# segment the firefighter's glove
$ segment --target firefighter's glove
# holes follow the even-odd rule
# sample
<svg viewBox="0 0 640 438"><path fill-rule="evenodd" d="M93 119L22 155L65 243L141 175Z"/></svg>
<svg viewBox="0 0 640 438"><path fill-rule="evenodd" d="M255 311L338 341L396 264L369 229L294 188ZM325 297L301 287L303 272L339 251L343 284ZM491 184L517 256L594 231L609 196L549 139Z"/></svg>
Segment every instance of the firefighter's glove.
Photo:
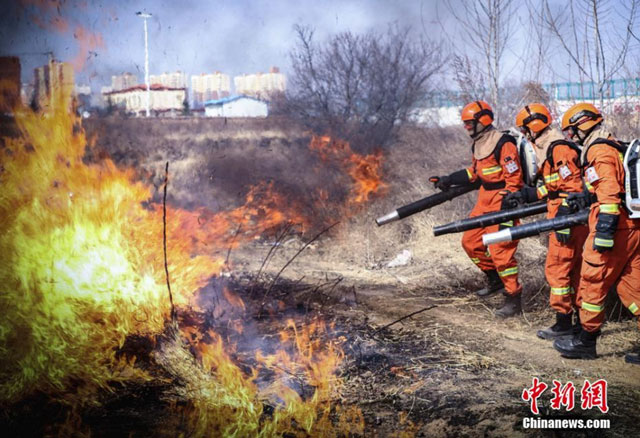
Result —
<svg viewBox="0 0 640 438"><path fill-rule="evenodd" d="M614 245L614 235L618 225L619 215L599 212L598 221L596 225L596 231L593 244L593 249L601 253L612 250Z"/></svg>
<svg viewBox="0 0 640 438"><path fill-rule="evenodd" d="M503 211L512 209L521 205L519 200L523 199L522 198L519 192L511 192L507 190L503 190L498 193L503 196L502 197L500 210Z"/></svg>
<svg viewBox="0 0 640 438"><path fill-rule="evenodd" d="M435 187L443 191L447 190L452 186L463 186L471 184L466 168L452 173L451 175L442 176L438 176L430 177L429 180L434 183Z"/></svg>
<svg viewBox="0 0 640 438"><path fill-rule="evenodd" d="M449 189L451 185L451 183L450 179L448 175L443 175L445 176L433 176L429 178L429 181L433 183L435 187L436 188L440 190L445 191Z"/></svg>
<svg viewBox="0 0 640 438"><path fill-rule="evenodd" d="M594 195L587 192L581 192L579 193L570 193L564 201L570 208L572 213L588 208L595 199Z"/></svg>
<svg viewBox="0 0 640 438"><path fill-rule="evenodd" d="M556 230L555 233L556 238L560 243L565 244L569 243L571 236L571 229L567 227L566 229ZM564 200L558 210L556 217L566 216L571 214L573 212L571 207Z"/></svg>
<svg viewBox="0 0 640 438"><path fill-rule="evenodd" d="M532 187L526 186L515 192L508 192L503 199L503 203L501 207L502 210L514 208L537 201L537 196L536 189Z"/></svg>
<svg viewBox="0 0 640 438"><path fill-rule="evenodd" d="M501 211L512 209L513 208L511 196L519 192L510 192L506 190L502 190L504 191L499 192L503 197L501 203ZM513 227L513 220L509 220L499 224L499 231L504 229Z"/></svg>

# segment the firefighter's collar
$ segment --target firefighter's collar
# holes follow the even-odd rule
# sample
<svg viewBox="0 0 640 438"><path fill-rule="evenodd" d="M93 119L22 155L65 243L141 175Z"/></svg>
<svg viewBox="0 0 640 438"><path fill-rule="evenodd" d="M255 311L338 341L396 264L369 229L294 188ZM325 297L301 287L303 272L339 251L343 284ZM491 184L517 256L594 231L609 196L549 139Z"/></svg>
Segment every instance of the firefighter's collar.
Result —
<svg viewBox="0 0 640 438"><path fill-rule="evenodd" d="M551 127L549 127L537 138L536 138L534 143L534 148L539 165L541 166L546 159L547 151L550 145L555 141L560 140L564 140L564 137L559 130Z"/></svg>
<svg viewBox="0 0 640 438"><path fill-rule="evenodd" d="M485 158L492 154L498 142L503 134L494 127L490 125L474 139L473 147L473 154L475 159L480 160Z"/></svg>

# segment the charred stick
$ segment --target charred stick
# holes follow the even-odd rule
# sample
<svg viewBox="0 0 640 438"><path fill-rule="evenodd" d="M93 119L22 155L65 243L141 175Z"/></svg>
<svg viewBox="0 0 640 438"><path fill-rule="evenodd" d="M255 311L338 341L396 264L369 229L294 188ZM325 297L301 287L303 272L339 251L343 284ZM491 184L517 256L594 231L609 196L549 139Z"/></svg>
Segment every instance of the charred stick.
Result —
<svg viewBox="0 0 640 438"><path fill-rule="evenodd" d="M371 335L375 335L384 329L389 328L389 327L398 323L415 315L434 308L438 306L436 305L433 305L426 307L419 310L411 313L400 318L386 325L375 330Z"/></svg>
<svg viewBox="0 0 640 438"><path fill-rule="evenodd" d="M295 259L305 249L312 243L316 240L323 234L328 231L339 223L341 221L338 221L325 228L321 231L309 241L299 250L294 255L280 270L272 281L269 287L266 291L263 296L262 303L260 309L259 314L262 314L262 311L266 303L266 299L276 282L284 271Z"/></svg>
<svg viewBox="0 0 640 438"><path fill-rule="evenodd" d="M229 260L231 251L234 243L241 229L242 225L243 224L240 224L237 229L233 236L229 246L225 261L225 265L228 265Z"/></svg>
<svg viewBox="0 0 640 438"><path fill-rule="evenodd" d="M293 225L291 222L287 222L282 232L278 237L276 234L276 239L263 260L257 274L256 275L253 280L250 289L250 295L253 295L253 291L256 284L263 270L268 263L269 259L274 256L279 244L289 232Z"/></svg>
<svg viewBox="0 0 640 438"><path fill-rule="evenodd" d="M164 265L166 278L166 282L168 290L171 308L171 314L170 314L172 323L177 323L176 314L172 294L170 282L170 278L168 269L167 250L167 226L166 215L167 211L166 206L167 191L168 181L168 175L169 161L167 161L165 168L164 193L163 198L163 239L164 261Z"/></svg>
<svg viewBox="0 0 640 438"><path fill-rule="evenodd" d="M343 277L339 277L332 286L327 293L329 296L332 292L341 281L342 283Z"/></svg>

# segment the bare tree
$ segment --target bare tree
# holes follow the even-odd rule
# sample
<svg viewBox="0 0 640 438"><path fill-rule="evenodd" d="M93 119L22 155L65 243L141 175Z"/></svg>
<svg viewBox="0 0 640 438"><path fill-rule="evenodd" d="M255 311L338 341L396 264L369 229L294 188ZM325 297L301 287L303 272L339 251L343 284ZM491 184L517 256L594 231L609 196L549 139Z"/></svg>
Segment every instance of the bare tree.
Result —
<svg viewBox="0 0 640 438"><path fill-rule="evenodd" d="M495 108L499 108L501 103L501 78L503 58L505 51L509 44L510 38L512 32L511 23L514 18L512 0L462 0L453 4L451 0L447 0L446 5L448 9L460 26L458 35L463 35L459 42L464 44L464 49L460 48L456 51L469 55L473 59L481 60L484 67L482 72L487 79L490 99Z"/></svg>
<svg viewBox="0 0 640 438"><path fill-rule="evenodd" d="M478 65L477 61L473 61L466 55L461 55L455 54L451 63L453 70L454 79L460 91L460 103L464 104L473 100L487 100L486 92L487 91L485 78L480 67Z"/></svg>
<svg viewBox="0 0 640 438"><path fill-rule="evenodd" d="M533 83L541 83L550 71L550 56L548 56L550 45L554 37L549 32L545 21L544 14L539 13L540 4L537 2L527 2L528 15L527 13L528 22L525 22L525 16L520 17L522 29L525 29L527 38L525 40L526 47L522 54L521 63L524 68L525 79Z"/></svg>
<svg viewBox="0 0 640 438"><path fill-rule="evenodd" d="M313 30L307 27L295 26L297 43L291 54L293 73L287 99L288 110L313 129L331 133L349 141L358 148L368 148L385 145L394 138L399 124L407 120L415 106L425 95L431 78L441 71L447 60L440 43L423 39L413 40L409 29L390 26L386 33L369 33L358 35L348 32L337 34L321 44L315 43Z"/></svg>
<svg viewBox="0 0 640 438"><path fill-rule="evenodd" d="M630 40L634 38L633 27L637 20L638 12L638 0L631 0L613 5L608 0L571 0L562 7L552 8L547 0L545 0L541 14L548 28L560 43L564 53L570 58L571 64L577 68L579 81L581 85L588 81L595 83L597 96L601 106L609 90L609 82L624 66L629 52Z"/></svg>

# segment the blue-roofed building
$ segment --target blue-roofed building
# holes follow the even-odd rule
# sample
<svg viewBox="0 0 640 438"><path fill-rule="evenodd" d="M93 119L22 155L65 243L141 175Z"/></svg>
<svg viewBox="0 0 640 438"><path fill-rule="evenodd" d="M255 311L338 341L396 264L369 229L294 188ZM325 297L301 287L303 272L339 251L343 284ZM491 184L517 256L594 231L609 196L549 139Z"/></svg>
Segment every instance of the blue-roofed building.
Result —
<svg viewBox="0 0 640 438"><path fill-rule="evenodd" d="M206 101L204 104L205 110L205 116L210 117L267 117L268 113L268 106L267 102L252 97L241 95L236 96L232 96L219 99Z"/></svg>

